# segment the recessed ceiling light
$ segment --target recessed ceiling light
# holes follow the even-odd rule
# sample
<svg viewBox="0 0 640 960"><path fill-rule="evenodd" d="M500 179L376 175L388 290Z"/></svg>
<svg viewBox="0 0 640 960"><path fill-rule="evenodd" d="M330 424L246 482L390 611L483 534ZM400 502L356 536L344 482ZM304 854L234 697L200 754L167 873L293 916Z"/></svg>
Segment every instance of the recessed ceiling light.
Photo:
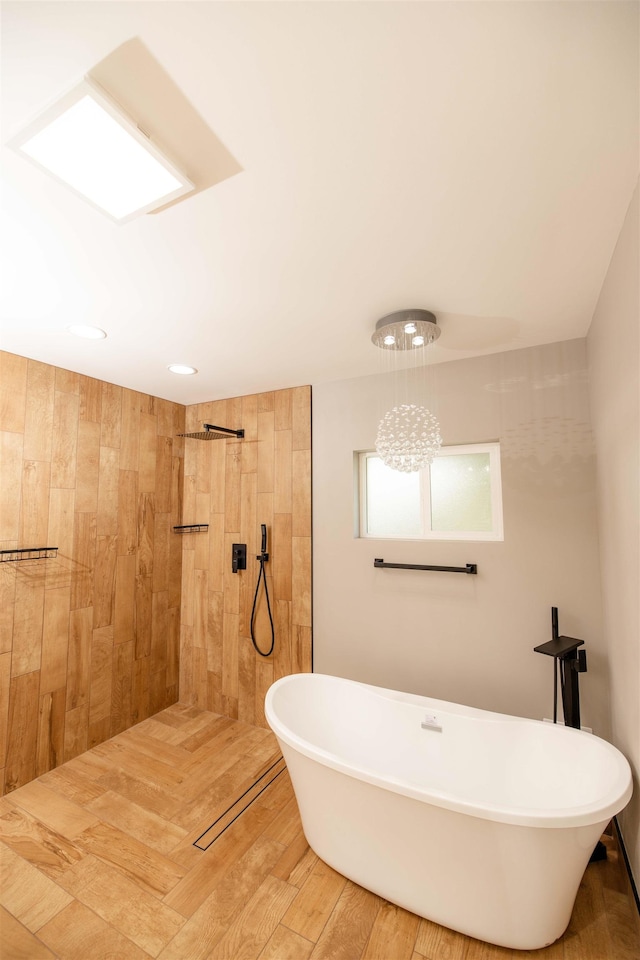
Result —
<svg viewBox="0 0 640 960"><path fill-rule="evenodd" d="M175 374L186 375L190 375L197 374L198 370L193 366L182 364L175 363L168 365L168 370Z"/></svg>
<svg viewBox="0 0 640 960"><path fill-rule="evenodd" d="M51 106L8 144L120 223L150 211L192 191L195 186L161 152L138 127L95 82L87 79Z"/></svg>
<svg viewBox="0 0 640 960"><path fill-rule="evenodd" d="M66 328L68 332L76 336L87 339L103 339L107 337L106 332L100 328L91 325L75 324L73 325L68 325Z"/></svg>

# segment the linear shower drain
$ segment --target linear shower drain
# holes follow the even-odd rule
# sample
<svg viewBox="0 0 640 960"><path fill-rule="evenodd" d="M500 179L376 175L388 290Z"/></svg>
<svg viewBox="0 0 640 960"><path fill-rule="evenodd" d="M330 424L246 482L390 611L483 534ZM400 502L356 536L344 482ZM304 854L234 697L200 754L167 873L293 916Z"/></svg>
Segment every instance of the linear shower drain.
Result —
<svg viewBox="0 0 640 960"><path fill-rule="evenodd" d="M194 841L193 846L201 850L207 850L215 840L219 838L275 780L286 769L285 760L281 756L272 763L240 796L236 798L218 818Z"/></svg>

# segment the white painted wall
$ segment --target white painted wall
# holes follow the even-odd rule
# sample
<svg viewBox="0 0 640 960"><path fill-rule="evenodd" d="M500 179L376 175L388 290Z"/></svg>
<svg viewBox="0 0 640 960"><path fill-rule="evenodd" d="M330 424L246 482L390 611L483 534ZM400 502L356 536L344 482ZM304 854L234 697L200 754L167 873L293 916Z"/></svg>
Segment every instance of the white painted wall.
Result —
<svg viewBox="0 0 640 960"><path fill-rule="evenodd" d="M575 340L428 367L429 384L424 384L424 371L412 372L416 400L424 396L440 420L445 444L501 440L505 541L496 543L388 541L359 539L354 534L353 452L373 448L378 419L391 403L391 376L381 375L317 385L313 391L314 670L512 714L541 718L552 714L552 659L533 652L533 647L550 639L550 607L559 606L561 632L586 641L589 671L581 676L582 722L607 738L610 734L609 661L602 635L594 460L589 423L585 340ZM373 569L375 556L394 562L458 565L477 562L479 575Z"/></svg>
<svg viewBox="0 0 640 960"><path fill-rule="evenodd" d="M640 421L639 262L638 238L640 227L637 187L599 299L587 340L591 407L597 454L597 479L603 596L603 628L608 652L611 692L611 725L613 742L626 754L634 770L634 796L619 820L637 886L640 886L640 479L639 461Z"/></svg>

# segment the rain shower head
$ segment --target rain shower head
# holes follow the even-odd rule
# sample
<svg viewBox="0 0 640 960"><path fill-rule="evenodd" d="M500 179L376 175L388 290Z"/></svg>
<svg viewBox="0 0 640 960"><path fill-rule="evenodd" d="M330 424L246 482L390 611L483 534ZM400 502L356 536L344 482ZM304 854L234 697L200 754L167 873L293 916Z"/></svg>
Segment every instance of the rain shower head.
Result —
<svg viewBox="0 0 640 960"><path fill-rule="evenodd" d="M205 423L203 424L204 430L202 431L190 432L176 435L176 436L204 440L210 440L227 439L231 437L240 438L244 438L244 429L234 430Z"/></svg>

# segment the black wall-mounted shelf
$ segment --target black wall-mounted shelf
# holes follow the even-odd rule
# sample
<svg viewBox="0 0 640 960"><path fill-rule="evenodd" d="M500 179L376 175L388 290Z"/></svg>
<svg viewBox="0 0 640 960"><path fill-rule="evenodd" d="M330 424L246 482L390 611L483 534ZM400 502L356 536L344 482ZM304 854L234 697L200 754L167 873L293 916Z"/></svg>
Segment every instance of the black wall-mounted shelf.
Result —
<svg viewBox="0 0 640 960"><path fill-rule="evenodd" d="M174 532L181 534L205 532L208 531L209 525L207 524L189 524L187 525L178 525L173 527Z"/></svg>
<svg viewBox="0 0 640 960"><path fill-rule="evenodd" d="M58 547L45 546L43 547L8 549L0 550L0 562L14 562L28 560L49 559L56 558Z"/></svg>
<svg viewBox="0 0 640 960"><path fill-rule="evenodd" d="M467 564L463 567L435 565L427 565L396 563L388 563L379 557L374 560L374 567L379 568L386 568L416 570L430 571L451 572L468 574L477 575L477 564Z"/></svg>

